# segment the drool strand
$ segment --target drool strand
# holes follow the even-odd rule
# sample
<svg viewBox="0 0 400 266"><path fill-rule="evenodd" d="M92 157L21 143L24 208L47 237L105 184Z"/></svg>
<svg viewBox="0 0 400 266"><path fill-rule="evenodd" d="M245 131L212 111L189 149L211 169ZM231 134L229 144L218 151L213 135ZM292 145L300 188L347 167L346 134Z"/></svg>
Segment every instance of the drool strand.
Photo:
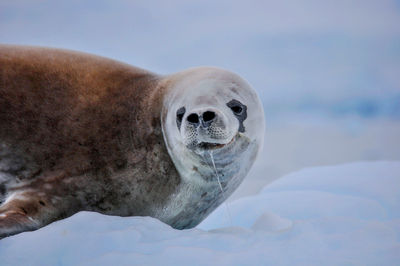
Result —
<svg viewBox="0 0 400 266"><path fill-rule="evenodd" d="M229 208L228 209L228 204L226 203L226 199L225 194L223 190L219 175L215 165L215 163L212 152L210 149L208 152L210 156L212 164L213 167L217 178L217 181L219 185L222 195L222 196L224 200L224 204L226 208L228 215L230 226L233 226L232 221L232 220Z"/></svg>

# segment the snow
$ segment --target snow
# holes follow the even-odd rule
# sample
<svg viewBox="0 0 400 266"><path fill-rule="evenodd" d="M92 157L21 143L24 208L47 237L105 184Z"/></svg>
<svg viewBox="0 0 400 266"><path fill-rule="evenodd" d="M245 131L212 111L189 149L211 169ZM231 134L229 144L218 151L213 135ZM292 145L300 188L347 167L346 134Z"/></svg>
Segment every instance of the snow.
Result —
<svg viewBox="0 0 400 266"><path fill-rule="evenodd" d="M95 213L81 212L67 219L56 222L37 231L20 234L0 241L0 265L262 265L398 265L400 258L400 162L362 162L336 166L308 168L283 177L264 188L259 194L238 199L227 205L223 204L202 223L197 228L188 230L176 230L151 217L131 217L127 218L107 216Z"/></svg>

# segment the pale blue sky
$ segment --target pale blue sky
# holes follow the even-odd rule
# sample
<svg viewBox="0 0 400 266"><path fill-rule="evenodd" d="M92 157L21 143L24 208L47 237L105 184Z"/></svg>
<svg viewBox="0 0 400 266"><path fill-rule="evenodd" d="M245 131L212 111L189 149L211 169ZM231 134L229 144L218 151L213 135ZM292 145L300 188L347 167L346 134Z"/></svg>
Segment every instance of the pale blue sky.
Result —
<svg viewBox="0 0 400 266"><path fill-rule="evenodd" d="M223 67L238 73L250 82L260 94L267 110L283 110L297 108L307 108L319 111L325 108L332 110L373 110L386 114L400 112L400 6L399 1L384 0L288 1L214 1L210 0L198 1L132 1L124 0L104 1L4 0L0 0L0 43L26 44L59 47L89 52L113 58L163 74L175 72L192 66L211 65Z"/></svg>

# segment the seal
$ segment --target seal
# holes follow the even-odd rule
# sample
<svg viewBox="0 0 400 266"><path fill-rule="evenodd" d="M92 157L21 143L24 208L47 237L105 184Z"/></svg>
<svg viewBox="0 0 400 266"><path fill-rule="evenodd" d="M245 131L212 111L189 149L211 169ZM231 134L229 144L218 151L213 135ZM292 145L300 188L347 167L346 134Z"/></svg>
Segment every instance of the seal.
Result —
<svg viewBox="0 0 400 266"><path fill-rule="evenodd" d="M262 146L264 130L264 118L262 106L257 95L247 82L234 73L214 67L199 67L164 76L109 59L83 53L57 49L1 45L0 50L0 238L26 231L34 230L83 210L121 216L152 216L178 229L192 228L198 224L230 195L240 184L249 170Z"/></svg>

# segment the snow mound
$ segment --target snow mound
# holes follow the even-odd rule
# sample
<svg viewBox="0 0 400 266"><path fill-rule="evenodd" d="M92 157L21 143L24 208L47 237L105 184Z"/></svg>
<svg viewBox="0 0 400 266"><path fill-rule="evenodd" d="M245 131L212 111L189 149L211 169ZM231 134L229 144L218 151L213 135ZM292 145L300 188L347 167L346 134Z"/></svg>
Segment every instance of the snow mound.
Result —
<svg viewBox="0 0 400 266"><path fill-rule="evenodd" d="M257 195L239 199L228 205L222 205L195 229L178 231L150 217L131 217L127 218L107 216L95 213L81 212L67 219L52 224L34 232L28 232L4 239L0 241L0 265L210 265L359 265L397 265L400 260L400 162L369 162L338 166L311 168L294 173L280 179L265 188Z"/></svg>

